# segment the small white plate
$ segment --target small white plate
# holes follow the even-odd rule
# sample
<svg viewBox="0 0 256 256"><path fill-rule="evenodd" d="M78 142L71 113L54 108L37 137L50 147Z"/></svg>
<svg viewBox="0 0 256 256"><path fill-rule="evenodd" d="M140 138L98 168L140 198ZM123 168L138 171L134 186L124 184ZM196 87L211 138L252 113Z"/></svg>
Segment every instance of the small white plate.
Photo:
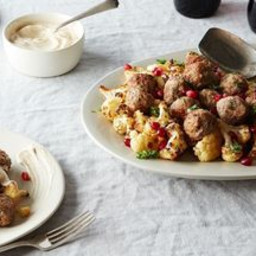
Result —
<svg viewBox="0 0 256 256"><path fill-rule="evenodd" d="M133 152L125 147L123 143L123 137L117 134L114 130L111 123L104 119L101 114L95 114L95 110L99 109L103 101L103 97L99 92L99 86L103 84L111 88L118 86L124 81L123 67L120 67L102 78L91 87L84 97L81 108L82 108L82 120L85 130L89 135L98 145L111 154L127 163L139 168L155 172L178 177L199 179L222 180L229 180L252 179L256 179L256 166L246 167L238 163L230 163L222 161L203 163L196 161L189 154L185 154L179 161L157 160L138 160ZM155 62L159 58L169 59L173 58L183 62L185 55L189 50L184 50L157 57L135 62L131 64L145 67Z"/></svg>
<svg viewBox="0 0 256 256"><path fill-rule="evenodd" d="M28 218L22 219L16 218L15 222L9 227L0 227L0 246L11 242L31 232L40 226L52 216L59 206L64 196L65 186L64 176L60 167L56 160L53 157L46 149L33 141L27 138L4 129L0 129L0 148L8 153L12 160L12 170L10 174L10 177L18 182L19 186L28 190L30 194L29 198L25 203L31 205L31 214ZM24 170L28 171L31 177L31 181L26 182L21 180L21 172ZM23 159L28 153L30 157L29 160L24 161ZM21 166L20 162L24 163ZM18 154L22 151L22 154Z"/></svg>

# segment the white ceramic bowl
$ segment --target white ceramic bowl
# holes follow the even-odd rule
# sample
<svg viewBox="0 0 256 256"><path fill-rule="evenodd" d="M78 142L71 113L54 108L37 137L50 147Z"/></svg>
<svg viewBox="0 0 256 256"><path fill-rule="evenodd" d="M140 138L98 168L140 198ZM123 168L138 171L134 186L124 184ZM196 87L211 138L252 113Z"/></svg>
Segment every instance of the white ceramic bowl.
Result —
<svg viewBox="0 0 256 256"><path fill-rule="evenodd" d="M39 13L35 14L29 14L15 19L8 23L3 30L3 41L4 47L8 60L17 71L30 76L41 77L49 77L61 75L73 69L78 63L82 55L83 49L84 30L82 24L79 22L72 23L72 28L78 37L77 41L69 47L63 49L52 51L44 51L25 49L13 44L10 40L10 36L17 30L22 27L29 24L42 23L46 22L59 24L64 21L70 18L70 16L57 13Z"/></svg>

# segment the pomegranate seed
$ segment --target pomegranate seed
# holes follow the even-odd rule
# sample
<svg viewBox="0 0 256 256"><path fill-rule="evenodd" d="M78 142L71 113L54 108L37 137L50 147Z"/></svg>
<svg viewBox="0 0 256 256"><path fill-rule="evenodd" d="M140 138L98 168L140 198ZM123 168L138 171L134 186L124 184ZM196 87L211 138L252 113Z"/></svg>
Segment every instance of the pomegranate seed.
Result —
<svg viewBox="0 0 256 256"><path fill-rule="evenodd" d="M167 144L167 142L168 141L164 140L160 142L159 147L158 145L159 150L161 150L165 148Z"/></svg>
<svg viewBox="0 0 256 256"><path fill-rule="evenodd" d="M167 136L166 135L166 132L164 128L159 128L158 131L158 136L163 137Z"/></svg>
<svg viewBox="0 0 256 256"><path fill-rule="evenodd" d="M130 147L130 142L131 142L130 138L125 138L124 141L125 146Z"/></svg>
<svg viewBox="0 0 256 256"><path fill-rule="evenodd" d="M256 135L256 126L252 126L251 128L250 126L250 131L254 134Z"/></svg>
<svg viewBox="0 0 256 256"><path fill-rule="evenodd" d="M190 90L186 91L186 96L192 98L196 99L198 96L198 92L193 90Z"/></svg>
<svg viewBox="0 0 256 256"><path fill-rule="evenodd" d="M214 99L217 103L222 97L222 95L221 94L216 94L214 97Z"/></svg>
<svg viewBox="0 0 256 256"><path fill-rule="evenodd" d="M155 76L161 76L163 74L163 70L161 68L157 67L155 69L154 67L153 74Z"/></svg>
<svg viewBox="0 0 256 256"><path fill-rule="evenodd" d="M133 67L129 64L125 64L124 66L124 70L131 70L132 68Z"/></svg>
<svg viewBox="0 0 256 256"><path fill-rule="evenodd" d="M151 124L151 128L154 130L159 130L160 126L161 125L157 122L152 122Z"/></svg>
<svg viewBox="0 0 256 256"><path fill-rule="evenodd" d="M253 161L252 158L248 157L245 157L241 159L240 163L245 166L251 166Z"/></svg>
<svg viewBox="0 0 256 256"><path fill-rule="evenodd" d="M24 172L21 173L21 177L23 181L30 181L30 177L28 173L24 171Z"/></svg>

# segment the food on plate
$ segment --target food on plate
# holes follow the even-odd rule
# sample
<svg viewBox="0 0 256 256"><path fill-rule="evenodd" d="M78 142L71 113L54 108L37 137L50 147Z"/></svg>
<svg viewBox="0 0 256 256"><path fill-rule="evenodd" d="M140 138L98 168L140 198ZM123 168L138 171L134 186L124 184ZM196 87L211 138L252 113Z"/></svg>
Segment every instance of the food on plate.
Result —
<svg viewBox="0 0 256 256"><path fill-rule="evenodd" d="M16 181L9 179L8 175L11 170L11 160L9 156L2 150L0 150L0 227L4 227L10 225L14 221L15 217L15 211L20 212L20 208L23 214L18 214L22 217L29 216L28 212L30 212L29 206L24 206L20 207L20 203L26 198L28 197L28 193L26 190L20 189ZM25 207L26 211L26 215L24 210L21 209Z"/></svg>
<svg viewBox="0 0 256 256"><path fill-rule="evenodd" d="M219 100L217 103L217 111L220 118L224 121L229 124L237 125L238 124L242 124L246 119L249 113L249 109L247 104L241 97L237 96L229 96Z"/></svg>
<svg viewBox="0 0 256 256"><path fill-rule="evenodd" d="M245 92L248 88L248 83L246 79L241 75L236 73L230 73L228 74L227 74L222 78L220 83L220 87L222 90L222 92L228 95L239 95Z"/></svg>
<svg viewBox="0 0 256 256"><path fill-rule="evenodd" d="M201 109L197 109L195 110L190 112L186 117L184 121L183 127L185 132L192 141L198 141L202 139L205 136L209 134L216 128L217 124L217 122L216 117L207 110Z"/></svg>
<svg viewBox="0 0 256 256"><path fill-rule="evenodd" d="M184 120L189 111L194 110L200 107L200 105L199 101L193 98L185 96L184 96L175 100L169 108L169 112L172 117L176 117L176 118Z"/></svg>
<svg viewBox="0 0 256 256"><path fill-rule="evenodd" d="M124 145L136 153L137 159L153 159L158 158L172 160L178 160L181 155L187 151L192 152L202 163L219 159L229 162L239 161L244 165L251 165L256 156L256 82L248 80L239 73L227 73L205 57L194 52L190 52L186 55L184 63L174 60L158 59L155 64L150 65L145 68L126 64L124 68L125 82L121 85L112 89L107 88L102 84L99 89L105 99L101 107L101 111L104 117L112 123L115 131L124 137Z"/></svg>

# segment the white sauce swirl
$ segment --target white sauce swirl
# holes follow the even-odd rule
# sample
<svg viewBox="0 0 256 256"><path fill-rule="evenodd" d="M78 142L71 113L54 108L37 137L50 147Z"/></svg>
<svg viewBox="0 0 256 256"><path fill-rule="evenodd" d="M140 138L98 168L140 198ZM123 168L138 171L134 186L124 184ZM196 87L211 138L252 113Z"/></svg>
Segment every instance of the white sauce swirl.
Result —
<svg viewBox="0 0 256 256"><path fill-rule="evenodd" d="M78 39L78 37L75 33L70 26L66 26L60 29L56 32L53 32L57 25L49 24L30 24L32 25L27 25L23 27L18 30L11 36L10 40L16 45L23 48L32 50L51 51L63 49L68 47L75 43Z"/></svg>

